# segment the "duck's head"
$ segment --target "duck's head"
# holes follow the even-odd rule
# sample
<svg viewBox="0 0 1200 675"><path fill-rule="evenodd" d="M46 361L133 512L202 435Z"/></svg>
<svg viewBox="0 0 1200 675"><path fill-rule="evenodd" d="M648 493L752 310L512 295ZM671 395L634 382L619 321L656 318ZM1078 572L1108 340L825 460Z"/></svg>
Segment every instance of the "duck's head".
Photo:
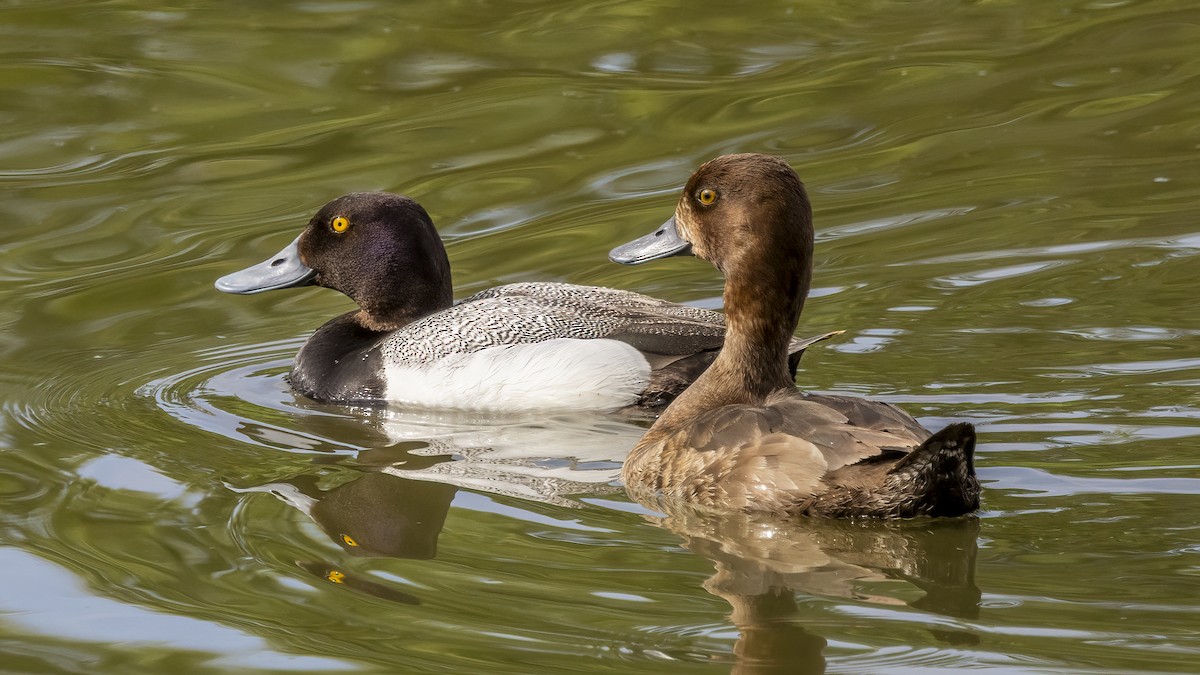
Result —
<svg viewBox="0 0 1200 675"><path fill-rule="evenodd" d="M783 159L765 154L747 153L720 156L702 165L690 178L680 197L673 217L652 233L611 250L610 260L623 264L634 265L665 257L691 254L710 262L729 277L751 270L810 268L813 239L812 214L807 195L797 174Z"/></svg>
<svg viewBox="0 0 1200 675"><path fill-rule="evenodd" d="M326 204L314 215L303 232L279 253L263 262L218 279L215 287L222 292L249 294L285 288L314 285L335 289L350 297L362 308L366 325L382 329L411 320L450 305L452 301L451 272L445 249L427 212L412 199L387 192L350 193Z"/></svg>

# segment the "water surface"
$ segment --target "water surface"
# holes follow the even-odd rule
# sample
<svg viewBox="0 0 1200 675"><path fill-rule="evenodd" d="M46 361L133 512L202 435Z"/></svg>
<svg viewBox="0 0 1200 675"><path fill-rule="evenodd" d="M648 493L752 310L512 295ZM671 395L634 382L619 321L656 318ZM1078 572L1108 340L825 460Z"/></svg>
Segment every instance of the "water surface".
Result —
<svg viewBox="0 0 1200 675"><path fill-rule="evenodd" d="M925 672L973 667L1009 672L1193 672L1198 670L1200 414L1196 267L1200 246L1200 14L1185 2L1035 2L715 3L268 2L236 7L124 2L9 2L0 8L0 185L0 567L0 654L11 672ZM799 382L810 389L874 396L904 405L930 427L967 419L979 425L984 507L977 520L893 524L801 523L654 515L629 502L612 479L642 427L624 419L561 416L521 420L364 410L316 404L291 394L282 378L305 335L350 303L321 288L233 298L213 291L214 278L275 253L323 202L347 191L385 189L412 195L430 211L448 245L458 297L501 282L538 279L613 286L719 308L720 276L692 259L624 269L606 262L605 252L668 218L678 189L701 160L733 150L783 155L808 183L818 223L815 287L799 332L847 331L808 353Z"/></svg>

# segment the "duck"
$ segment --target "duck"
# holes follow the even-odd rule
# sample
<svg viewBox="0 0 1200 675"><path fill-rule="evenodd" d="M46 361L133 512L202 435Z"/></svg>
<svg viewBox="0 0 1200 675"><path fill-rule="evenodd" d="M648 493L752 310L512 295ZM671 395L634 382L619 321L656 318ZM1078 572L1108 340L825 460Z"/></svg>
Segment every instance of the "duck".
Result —
<svg viewBox="0 0 1200 675"><path fill-rule="evenodd" d="M719 313L617 289L552 282L525 282L493 287L454 303L451 268L443 243L427 211L410 197L384 192L360 192L340 196L321 207L294 241L263 262L219 278L214 286L225 293L248 294L315 285L341 292L356 303L358 308L325 322L302 344L287 379L294 391L315 401L351 405L520 413L536 411L654 411L662 408L712 362L724 341L724 317ZM806 347L837 332L788 342L792 369Z"/></svg>
<svg viewBox="0 0 1200 675"><path fill-rule="evenodd" d="M933 434L908 413L885 402L840 395L807 393L798 388L788 368L787 350L811 285L814 233L811 203L799 176L784 159L766 154L746 153L720 156L701 165L686 183L672 217L652 233L611 250L610 260L630 266L687 253L713 264L724 276L725 344L710 366L670 403L630 453L622 468L622 480L633 499L666 511L681 505L713 512L765 512L798 516L861 518L957 517L978 510L980 489L973 462L976 434L972 423L956 422Z"/></svg>

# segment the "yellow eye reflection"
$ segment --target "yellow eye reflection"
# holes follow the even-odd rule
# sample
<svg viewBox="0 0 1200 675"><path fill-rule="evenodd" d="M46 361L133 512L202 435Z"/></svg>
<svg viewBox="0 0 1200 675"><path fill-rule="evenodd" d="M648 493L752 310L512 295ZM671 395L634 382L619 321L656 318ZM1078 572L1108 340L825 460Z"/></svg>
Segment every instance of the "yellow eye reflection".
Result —
<svg viewBox="0 0 1200 675"><path fill-rule="evenodd" d="M697 196L699 202L706 206L713 204L716 200L718 195L714 190L706 188L701 190L700 190Z"/></svg>
<svg viewBox="0 0 1200 675"><path fill-rule="evenodd" d="M346 574L338 570L329 570L326 575L326 579L333 583L341 584L345 583Z"/></svg>
<svg viewBox="0 0 1200 675"><path fill-rule="evenodd" d="M335 233L342 233L348 230L350 226L350 222L345 216L336 216L331 222L331 227Z"/></svg>
<svg viewBox="0 0 1200 675"><path fill-rule="evenodd" d="M350 536L345 534L341 534L341 539L347 546L354 547L359 547L357 541Z"/></svg>

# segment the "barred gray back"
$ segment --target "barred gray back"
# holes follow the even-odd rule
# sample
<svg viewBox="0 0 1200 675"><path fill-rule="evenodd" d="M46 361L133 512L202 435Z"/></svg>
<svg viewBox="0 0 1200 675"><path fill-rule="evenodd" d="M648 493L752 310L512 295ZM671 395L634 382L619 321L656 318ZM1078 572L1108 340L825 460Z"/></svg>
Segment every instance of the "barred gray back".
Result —
<svg viewBox="0 0 1200 675"><path fill-rule="evenodd" d="M636 293L607 288L548 282L544 283L519 283L488 289L465 299L453 307L410 324L380 344L378 348L387 363L414 365L429 363L450 355L468 353L495 346L533 343L558 338L596 339L619 335L690 336L720 337L724 332L724 317L720 313L672 303Z"/></svg>

